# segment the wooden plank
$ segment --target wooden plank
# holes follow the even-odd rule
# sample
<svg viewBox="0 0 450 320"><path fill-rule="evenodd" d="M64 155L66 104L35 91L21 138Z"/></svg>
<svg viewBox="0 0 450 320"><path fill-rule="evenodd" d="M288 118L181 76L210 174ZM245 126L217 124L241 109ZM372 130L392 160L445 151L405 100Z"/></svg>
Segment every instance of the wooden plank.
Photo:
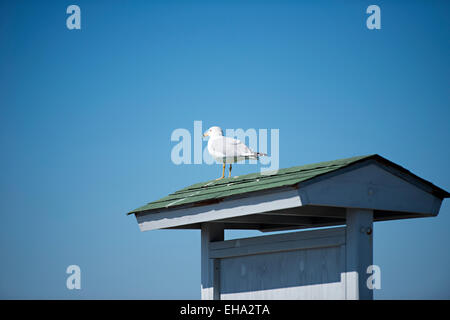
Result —
<svg viewBox="0 0 450 320"><path fill-rule="evenodd" d="M209 256L212 258L226 258L247 255L268 253L272 252L287 251L309 248L317 248L334 246L338 246L345 243L345 228L340 228L306 231L273 235L240 239L221 241L211 243Z"/></svg>
<svg viewBox="0 0 450 320"><path fill-rule="evenodd" d="M253 237L242 238L222 241L218 241L211 244L211 249L218 249L238 247L276 242L283 241L310 239L327 237L332 236L338 236L345 235L345 227L334 227L336 228L331 228L314 230L293 232Z"/></svg>
<svg viewBox="0 0 450 320"><path fill-rule="evenodd" d="M348 208L362 208L374 210L399 212L429 215L437 215L440 207L441 199L436 198L435 196L387 171L376 164L369 164L369 165L346 172L318 182L310 184L301 188L299 192L301 199L302 205L315 205Z"/></svg>
<svg viewBox="0 0 450 320"><path fill-rule="evenodd" d="M258 299L345 299L345 284L342 275L345 270L345 257L340 246L318 248L311 248L300 250L278 252L221 259L222 272L221 277L221 299L249 299L253 300Z"/></svg>
<svg viewBox="0 0 450 320"><path fill-rule="evenodd" d="M206 300L219 299L220 295L220 290L219 286L220 282L218 279L220 272L217 268L218 261L216 261L209 256L210 246L213 241L220 241L224 239L224 230L222 225L205 223L201 227L201 299Z"/></svg>
<svg viewBox="0 0 450 320"><path fill-rule="evenodd" d="M291 189L267 194L225 201L212 205L173 210L156 213L136 215L137 220L141 231L160 229L206 222L253 214L288 208L301 206L301 202L297 190Z"/></svg>
<svg viewBox="0 0 450 320"><path fill-rule="evenodd" d="M319 248L339 246L345 243L345 236L332 237L311 239L306 239L294 241L283 241L274 243L270 243L241 247L221 249L210 250L210 258L226 258L249 255L270 253L274 252L291 251L295 250Z"/></svg>
<svg viewBox="0 0 450 320"><path fill-rule="evenodd" d="M346 245L346 271L345 275L346 287L346 299L352 300L356 299L369 300L373 299L373 291L368 288L366 284L367 275L366 273L367 267L373 264L373 211L361 209L347 209L347 216Z"/></svg>

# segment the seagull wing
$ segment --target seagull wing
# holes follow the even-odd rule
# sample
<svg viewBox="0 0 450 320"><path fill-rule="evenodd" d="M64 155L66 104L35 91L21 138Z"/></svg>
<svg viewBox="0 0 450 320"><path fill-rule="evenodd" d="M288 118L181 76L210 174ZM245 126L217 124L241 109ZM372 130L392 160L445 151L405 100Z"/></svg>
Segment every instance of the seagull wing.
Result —
<svg viewBox="0 0 450 320"><path fill-rule="evenodd" d="M217 155L228 158L233 157L250 157L255 156L255 152L254 152L243 143L239 140L228 137L221 136L221 137L216 138L212 141L211 146L212 151Z"/></svg>

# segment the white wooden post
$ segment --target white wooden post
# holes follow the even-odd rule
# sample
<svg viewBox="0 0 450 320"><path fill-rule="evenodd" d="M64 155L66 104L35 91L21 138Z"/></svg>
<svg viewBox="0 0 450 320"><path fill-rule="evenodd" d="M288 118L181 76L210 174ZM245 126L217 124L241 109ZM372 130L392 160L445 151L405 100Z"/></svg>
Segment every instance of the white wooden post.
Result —
<svg viewBox="0 0 450 320"><path fill-rule="evenodd" d="M209 256L209 251L210 243L214 241L224 241L224 228L222 224L218 223L203 223L201 226L201 300L219 300L220 298L219 259L211 259Z"/></svg>
<svg viewBox="0 0 450 320"><path fill-rule="evenodd" d="M373 290L368 288L366 282L369 275L366 273L368 266L373 265L373 211L360 209L347 209L346 218L346 291L346 299L354 299L369 300L373 299Z"/></svg>

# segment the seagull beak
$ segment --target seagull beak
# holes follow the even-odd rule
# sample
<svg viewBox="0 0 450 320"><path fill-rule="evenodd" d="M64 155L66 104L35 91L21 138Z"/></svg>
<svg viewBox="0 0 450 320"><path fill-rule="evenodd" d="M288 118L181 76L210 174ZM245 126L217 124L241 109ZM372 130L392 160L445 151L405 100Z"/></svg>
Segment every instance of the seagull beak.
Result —
<svg viewBox="0 0 450 320"><path fill-rule="evenodd" d="M203 134L203 137L207 137L208 135L207 131L206 133Z"/></svg>

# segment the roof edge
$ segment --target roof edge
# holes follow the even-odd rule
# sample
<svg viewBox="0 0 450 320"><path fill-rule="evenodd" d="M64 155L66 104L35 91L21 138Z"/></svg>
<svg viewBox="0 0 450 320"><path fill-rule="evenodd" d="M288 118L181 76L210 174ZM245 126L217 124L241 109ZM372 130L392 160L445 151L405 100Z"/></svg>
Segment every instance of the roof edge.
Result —
<svg viewBox="0 0 450 320"><path fill-rule="evenodd" d="M418 176L401 166L377 154L369 154L371 155L362 156L358 159L349 163L334 171L323 173L302 182L301 183L309 182L319 178L323 178L328 175L336 173L344 169L349 168L355 165L374 161L382 165L387 171L408 182L413 184L427 192L432 194L441 199L448 198L450 197L450 193L428 181ZM140 207L126 213L126 215L137 214L145 214L157 211L162 211L174 209L179 209L185 206L187 208L201 204L199 202L192 204L183 204L169 208L161 208L138 211ZM244 194L249 195L262 192L260 190L258 191L251 191ZM215 199L213 200L220 203L225 198ZM340 160L351 159L352 158L345 158L341 159L337 159L336 161ZM294 183L291 186L296 186L300 183ZM204 200L207 205L211 201ZM236 196L224 197L226 198L233 198ZM277 187L267 190L279 189ZM282 188L291 187L287 185ZM320 162L316 164L323 163L324 162Z"/></svg>

